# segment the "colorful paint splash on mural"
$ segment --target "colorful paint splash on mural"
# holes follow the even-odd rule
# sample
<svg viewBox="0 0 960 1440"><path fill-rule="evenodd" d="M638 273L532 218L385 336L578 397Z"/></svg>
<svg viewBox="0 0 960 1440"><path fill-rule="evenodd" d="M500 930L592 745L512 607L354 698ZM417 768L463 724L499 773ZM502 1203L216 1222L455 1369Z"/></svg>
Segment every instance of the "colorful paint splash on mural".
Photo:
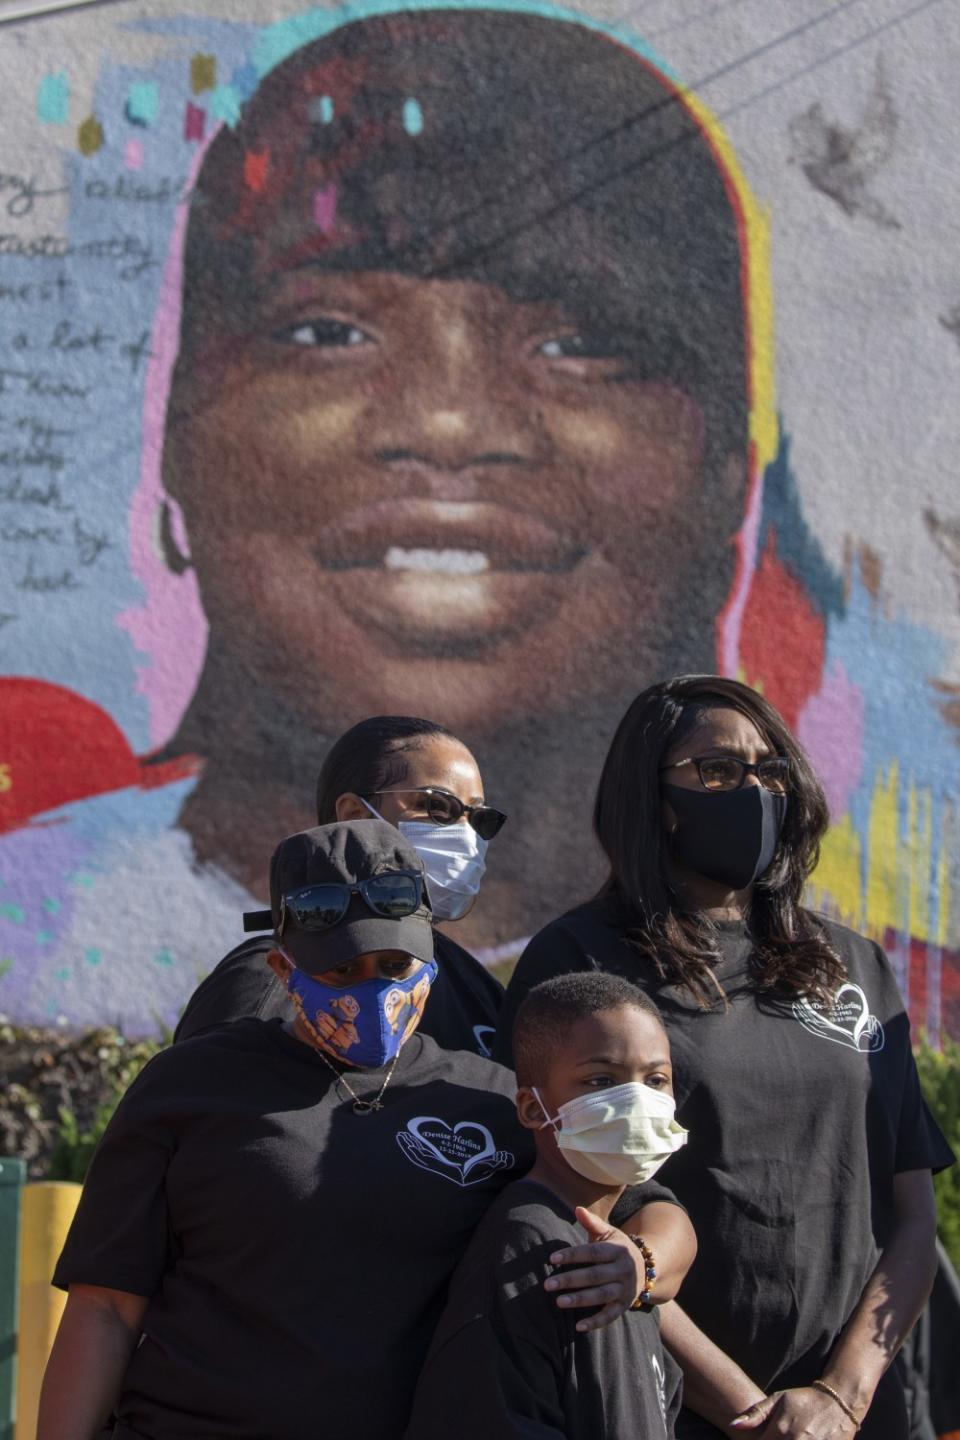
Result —
<svg viewBox="0 0 960 1440"><path fill-rule="evenodd" d="M516 955L523 937L588 892L601 870L585 846L593 785L614 723L635 691L664 674L719 669L761 687L797 729L824 779L835 821L811 886L814 903L886 944L918 1025L960 1036L956 734L938 684L948 665L944 638L887 610L877 559L858 542L855 502L837 512L850 554L838 570L805 519L803 482L776 398L769 225L719 120L636 36L543 4L305 12L264 28L185 15L136 27L165 44L139 67L103 59L93 95L78 95L67 57L48 59L31 105L57 160L42 180L11 165L0 193L9 233L0 237L0 532L0 629L9 677L0 681L0 1009L23 1020L116 1021L132 1032L171 1022L195 983L240 936L239 912L264 892L267 859L279 835L312 822L311 789L326 742L365 712L428 713L475 746L491 798L512 816L494 851L484 904L457 935L492 960Z"/></svg>

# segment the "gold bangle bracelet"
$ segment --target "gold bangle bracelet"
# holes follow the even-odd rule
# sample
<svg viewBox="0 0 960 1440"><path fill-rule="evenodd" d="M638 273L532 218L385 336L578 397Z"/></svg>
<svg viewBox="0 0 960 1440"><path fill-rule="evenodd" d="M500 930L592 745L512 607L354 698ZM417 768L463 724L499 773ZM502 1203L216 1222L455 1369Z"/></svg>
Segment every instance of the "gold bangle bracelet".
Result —
<svg viewBox="0 0 960 1440"><path fill-rule="evenodd" d="M861 1422L847 1401L829 1384L821 1379L817 1379L812 1382L812 1387L829 1396L839 1407L854 1425L857 1432L861 1429Z"/></svg>

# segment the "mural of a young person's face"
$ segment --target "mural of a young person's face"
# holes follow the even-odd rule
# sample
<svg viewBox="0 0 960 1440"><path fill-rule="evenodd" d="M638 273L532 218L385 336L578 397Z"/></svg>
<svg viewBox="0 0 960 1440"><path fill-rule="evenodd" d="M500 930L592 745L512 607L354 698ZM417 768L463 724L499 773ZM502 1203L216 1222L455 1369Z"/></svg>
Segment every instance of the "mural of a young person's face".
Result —
<svg viewBox="0 0 960 1440"><path fill-rule="evenodd" d="M543 677L536 703L562 703L563 693L605 690L636 654L637 634L670 625L664 606L675 588L662 546L694 510L703 480L703 416L696 402L675 385L633 379L617 356L590 353L559 304L515 302L495 285L375 272L326 273L305 267L274 277L250 334L229 345L214 392L176 438L179 466L193 480L188 523L210 624L252 652L290 701L321 712L339 677L359 710L375 710L385 694L400 712L416 712L443 669L448 721L466 725L478 706L495 722L531 704L531 675Z"/></svg>
<svg viewBox="0 0 960 1440"><path fill-rule="evenodd" d="M184 327L165 456L166 486L183 507L212 642L311 724L380 709L436 713L457 729L496 727L524 713L559 713L649 677L649 668L711 653L711 624L729 586L732 544L744 500L743 349L736 282L718 303L702 290L736 262L736 240L719 179L705 221L702 190L712 175L684 113L652 114L639 139L603 141L604 127L632 124L667 94L633 55L577 26L525 16L441 12L361 22L295 56L270 77L237 134L213 145L201 176L188 247ZM477 130L493 98L510 96L524 68L515 55L529 25L555 43L559 68L504 119L500 150ZM524 164L526 136L552 104L569 131L543 143L545 164L505 201L510 165ZM703 633L675 633L678 595L689 628L691 591L702 594ZM266 182L251 190L245 159L268 154ZM417 98L419 130L405 121L410 96ZM711 228L725 235L725 254L709 244ZM708 250L717 273L697 273ZM638 173L615 179L626 158ZM687 165L688 193L676 192Z"/></svg>

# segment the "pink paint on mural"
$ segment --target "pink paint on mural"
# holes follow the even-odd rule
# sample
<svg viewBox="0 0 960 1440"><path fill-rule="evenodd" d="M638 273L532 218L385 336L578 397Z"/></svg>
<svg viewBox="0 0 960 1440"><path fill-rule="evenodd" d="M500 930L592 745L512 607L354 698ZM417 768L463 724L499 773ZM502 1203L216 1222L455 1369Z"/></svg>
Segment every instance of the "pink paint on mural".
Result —
<svg viewBox="0 0 960 1440"><path fill-rule="evenodd" d="M313 219L323 234L330 234L335 227L337 200L337 188L334 183L316 191L313 203Z"/></svg>
<svg viewBox="0 0 960 1440"><path fill-rule="evenodd" d="M116 622L129 633L137 649L149 659L137 668L137 692L148 700L150 746L158 747L173 733L195 689L205 655L208 629L193 568L174 575L164 558L160 543L161 506L168 504L173 540L186 558L190 548L179 509L165 494L162 478L163 449L170 384L179 344L183 254L190 205L186 201L178 209L156 312L144 394L140 482L132 498L129 522L131 569L144 588L145 604L119 614ZM208 147L217 130L196 153L185 193L190 193Z"/></svg>
<svg viewBox="0 0 960 1440"><path fill-rule="evenodd" d="M849 680L842 665L834 661L825 677L820 691L807 702L799 716L797 726L798 737L811 756L827 797L831 816L835 821L847 813L851 797L861 777L863 764L864 722L864 701L861 689Z"/></svg>
<svg viewBox="0 0 960 1440"><path fill-rule="evenodd" d="M749 491L742 525L734 541L737 553L736 569L729 598L716 623L718 669L721 674L736 677L740 667L740 639L744 616L756 567L758 538L763 501L763 473L754 458Z"/></svg>
<svg viewBox="0 0 960 1440"><path fill-rule="evenodd" d="M199 142L203 140L205 128L206 112L201 108L194 105L188 101L186 107L184 121L184 140Z"/></svg>

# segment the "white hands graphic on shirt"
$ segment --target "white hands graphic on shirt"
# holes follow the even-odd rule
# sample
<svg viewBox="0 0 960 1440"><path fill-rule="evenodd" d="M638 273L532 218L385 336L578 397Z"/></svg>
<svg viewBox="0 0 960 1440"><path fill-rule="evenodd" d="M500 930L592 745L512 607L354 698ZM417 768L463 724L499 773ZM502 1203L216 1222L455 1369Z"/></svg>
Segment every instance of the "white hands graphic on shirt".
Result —
<svg viewBox="0 0 960 1440"><path fill-rule="evenodd" d="M661 1416L666 1430L666 1406L665 1373L659 1356L653 1354L650 1358L651 1366L654 1372L656 1392Z"/></svg>
<svg viewBox="0 0 960 1440"><path fill-rule="evenodd" d="M468 1120L452 1124L436 1116L417 1116L408 1121L406 1130L398 1132L396 1137L401 1150L411 1162L463 1187L481 1182L500 1169L511 1168L516 1164L512 1151L496 1150L491 1132L482 1124Z"/></svg>
<svg viewBox="0 0 960 1440"><path fill-rule="evenodd" d="M856 984L849 981L839 988L829 1008L818 1002L813 1002L805 998L794 1003L792 1009L793 1015L809 1031L818 1036L866 1053L878 1051L884 1047L885 1037L882 1023L871 1013L865 992Z"/></svg>

